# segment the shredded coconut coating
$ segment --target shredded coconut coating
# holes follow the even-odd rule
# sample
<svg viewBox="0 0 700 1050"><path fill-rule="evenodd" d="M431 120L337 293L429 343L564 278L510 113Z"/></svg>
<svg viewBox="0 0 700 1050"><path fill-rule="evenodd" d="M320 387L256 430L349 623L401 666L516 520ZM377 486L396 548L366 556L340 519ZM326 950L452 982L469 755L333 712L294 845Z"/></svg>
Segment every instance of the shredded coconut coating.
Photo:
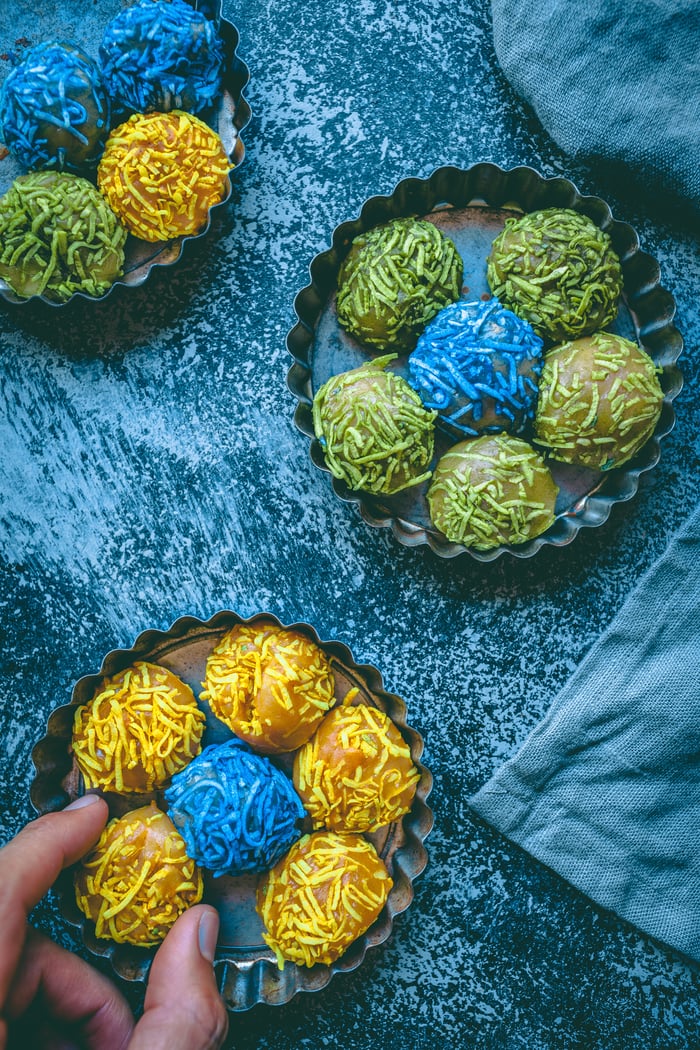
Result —
<svg viewBox="0 0 700 1050"><path fill-rule="evenodd" d="M161 787L200 752L205 716L199 709L191 689L168 669L146 662L138 662L124 671L107 679L92 701L76 709L72 745L75 758L87 788L99 788L120 793L148 792Z"/></svg>
<svg viewBox="0 0 700 1050"><path fill-rule="evenodd" d="M143 946L158 944L179 916L188 908L201 900L203 892L202 876L194 861L186 855L184 842L167 816L152 803L110 821L93 850L83 860L75 875L76 900L81 911L94 923L96 937Z"/></svg>
<svg viewBox="0 0 700 1050"><path fill-rule="evenodd" d="M493 294L507 307L528 321L543 339L554 342L586 335L610 323L615 318L623 281L620 262L612 247L610 237L585 215L569 209L550 208L507 220L503 232L494 240L487 263L487 279Z"/></svg>
<svg viewBox="0 0 700 1050"><path fill-rule="evenodd" d="M535 441L546 448L552 459L585 466L591 469L607 470L625 463L635 455L653 433L661 413L663 394L654 362L637 344L611 333L601 332L555 347L546 354L536 421Z"/></svg>
<svg viewBox="0 0 700 1050"><path fill-rule="evenodd" d="M97 189L85 179L66 172L40 171L18 177L0 200L0 275L18 295L28 298L34 295L43 295L54 302L65 302L77 291L96 297L105 293L123 270L126 232Z"/></svg>
<svg viewBox="0 0 700 1050"><path fill-rule="evenodd" d="M0 122L5 145L27 168L67 170L77 172L97 165L109 127L110 105L97 65L85 53L73 45L54 42L44 42L29 49L8 75L0 91Z"/></svg>
<svg viewBox="0 0 700 1050"><path fill-rule="evenodd" d="M232 166L218 135L197 117L174 109L171 113L136 114L111 132L98 168L98 185L113 210L132 234L146 241L155 242L195 233L205 225L211 207L223 200L227 176Z"/></svg>
<svg viewBox="0 0 700 1050"><path fill-rule="evenodd" d="M387 355L368 362L356 369L331 377L316 393L312 407L314 430L323 450L326 463L332 474L346 483L350 489L390 495L421 483L431 477L429 466L433 455L436 412L425 408L420 397L401 376L385 369L398 355Z"/></svg>
<svg viewBox="0 0 700 1050"><path fill-rule="evenodd" d="M351 831L356 832L373 831L400 818L410 810L420 776L412 761L409 748L397 728L383 711L365 704L354 706L345 704L333 709L323 720L311 739L295 756L293 781L315 828L327 828L336 832ZM357 689L347 695L352 700Z"/></svg>
<svg viewBox="0 0 700 1050"><path fill-rule="evenodd" d="M340 835L333 832L316 832L302 838L277 865L261 879L257 892L257 909L266 929L264 939L276 954L279 968L283 968L285 960L309 967L318 963L329 964L341 956L348 947L369 928L381 912L393 884L386 867L370 843L357 834Z"/></svg>
<svg viewBox="0 0 700 1050"><path fill-rule="evenodd" d="M99 51L101 66L111 96L124 106L140 112L150 111L167 112L176 108L196 113L215 102L220 92L223 45L217 33L214 23L185 0L136 0L112 19L106 27Z"/></svg>
<svg viewBox="0 0 700 1050"><path fill-rule="evenodd" d="M420 395L426 408L438 410L438 425L458 439L483 433L523 433L534 420L539 378L543 362L543 343L530 324L503 307L495 298L487 302L461 300L444 308L427 326L409 360L409 381Z"/></svg>
<svg viewBox="0 0 700 1050"><path fill-rule="evenodd" d="M432 522L450 541L480 550L490 550L500 545L522 543L543 533L552 524L558 489L542 457L523 440L505 434L485 436L455 444L438 462L427 496Z"/></svg>
<svg viewBox="0 0 700 1050"><path fill-rule="evenodd" d="M258 752L281 753L294 750L307 741L334 701L334 677L329 660L319 646L301 634L263 622L251 625L237 625L225 634L213 650L207 661L201 699L209 703L212 712Z"/></svg>
<svg viewBox="0 0 700 1050"><path fill-rule="evenodd" d="M174 779L165 794L169 815L184 838L188 855L216 875L263 871L269 869L300 836L304 809L289 777L266 757L255 753L241 740L234 738L225 743L208 747Z"/></svg>
<svg viewBox="0 0 700 1050"><path fill-rule="evenodd" d="M442 307L460 297L464 265L453 242L429 221L400 217L356 237L340 269L338 280L337 315L340 324L361 341L380 349L412 349L420 332Z"/></svg>

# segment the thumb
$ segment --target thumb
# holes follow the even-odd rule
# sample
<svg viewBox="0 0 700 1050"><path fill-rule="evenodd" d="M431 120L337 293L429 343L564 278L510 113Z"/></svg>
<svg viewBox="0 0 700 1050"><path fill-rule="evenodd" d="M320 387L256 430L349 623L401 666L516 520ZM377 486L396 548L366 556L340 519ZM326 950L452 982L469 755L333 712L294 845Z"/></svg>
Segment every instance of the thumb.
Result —
<svg viewBox="0 0 700 1050"><path fill-rule="evenodd" d="M200 905L187 910L175 923L156 954L152 964L144 1004L144 1014L135 1029L128 1050L219 1050L228 1031L228 1016L218 990L212 966L219 924L218 914L212 907Z"/></svg>

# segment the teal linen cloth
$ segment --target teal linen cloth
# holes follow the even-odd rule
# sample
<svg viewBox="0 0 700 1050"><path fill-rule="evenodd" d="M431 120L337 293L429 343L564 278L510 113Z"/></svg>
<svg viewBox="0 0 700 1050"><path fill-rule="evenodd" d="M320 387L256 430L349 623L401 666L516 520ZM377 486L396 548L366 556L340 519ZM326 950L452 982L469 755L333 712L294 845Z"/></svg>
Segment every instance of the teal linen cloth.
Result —
<svg viewBox="0 0 700 1050"><path fill-rule="evenodd" d="M664 553L641 580L603 636L595 644L518 753L470 800L471 807L488 822L603 906L689 956L700 960L700 507Z"/></svg>
<svg viewBox="0 0 700 1050"><path fill-rule="evenodd" d="M664 185L698 205L700 201L700 167L697 162L700 145L700 0L540 0L492 0L494 42L499 63L514 88L531 104L546 130L564 150L576 157L612 161Z"/></svg>

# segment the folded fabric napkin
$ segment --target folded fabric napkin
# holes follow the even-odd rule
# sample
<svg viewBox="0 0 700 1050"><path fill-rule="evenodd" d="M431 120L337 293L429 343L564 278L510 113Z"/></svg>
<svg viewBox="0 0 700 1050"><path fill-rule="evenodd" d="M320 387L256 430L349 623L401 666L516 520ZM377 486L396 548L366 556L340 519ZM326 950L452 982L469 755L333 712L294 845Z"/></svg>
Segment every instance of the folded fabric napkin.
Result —
<svg viewBox="0 0 700 1050"><path fill-rule="evenodd" d="M615 618L554 701L546 716L517 752L470 801L474 811L603 906L684 953L700 961L700 506L657 563L645 574Z"/></svg>
<svg viewBox="0 0 700 1050"><path fill-rule="evenodd" d="M545 128L560 146L575 157L596 157L618 162L664 184L698 205L700 201L700 166L696 163L700 141L700 0L588 0L584 4L565 0L492 0L494 41L498 60L514 88L531 104Z"/></svg>

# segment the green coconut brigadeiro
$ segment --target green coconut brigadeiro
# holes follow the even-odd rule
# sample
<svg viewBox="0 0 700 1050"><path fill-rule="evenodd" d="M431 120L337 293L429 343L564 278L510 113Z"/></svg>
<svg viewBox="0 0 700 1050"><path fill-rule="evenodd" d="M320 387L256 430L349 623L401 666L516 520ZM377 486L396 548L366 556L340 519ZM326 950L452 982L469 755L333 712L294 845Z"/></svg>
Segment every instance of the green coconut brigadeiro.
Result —
<svg viewBox="0 0 700 1050"><path fill-rule="evenodd" d="M504 544L522 543L543 533L554 521L554 510L558 489L541 456L529 445L521 439L502 433L459 442L443 455L436 466L427 496L431 518L434 524L450 541L479 550L489 550Z"/></svg>
<svg viewBox="0 0 700 1050"><path fill-rule="evenodd" d="M97 189L85 179L68 173L45 171L20 176L0 200L0 275L17 295L26 298L40 294L55 302L65 302L77 291L93 296L101 296L122 272L124 260L124 245L127 234Z"/></svg>
<svg viewBox="0 0 700 1050"><path fill-rule="evenodd" d="M351 490L362 489L375 494L392 494L420 483L430 476L429 466L433 453L435 412L424 408L420 398L402 377L384 369L398 356L394 354L378 358L350 371L332 377L316 393L313 404L313 422L316 435L323 449L327 466L335 477L344 480Z"/></svg>
<svg viewBox="0 0 700 1050"><path fill-rule="evenodd" d="M653 433L661 412L663 395L654 362L637 344L608 332L599 332L590 336L562 344L547 352L541 378L535 429L535 442L547 448L550 458L603 471L618 466L631 459Z"/></svg>
<svg viewBox="0 0 700 1050"><path fill-rule="evenodd" d="M457 300L461 293L463 264L455 245L430 222L410 218L393 220L356 237L341 267L338 280L337 313L339 323L360 341L380 349L411 350L425 326L444 306Z"/></svg>
<svg viewBox="0 0 700 1050"><path fill-rule="evenodd" d="M551 208L507 220L504 229L494 241L488 258L487 277L492 292L504 305L529 322L543 339L554 342L586 335L608 324L615 318L622 287L622 275L619 259L613 249L608 234L599 228L586 216L572 210Z"/></svg>

